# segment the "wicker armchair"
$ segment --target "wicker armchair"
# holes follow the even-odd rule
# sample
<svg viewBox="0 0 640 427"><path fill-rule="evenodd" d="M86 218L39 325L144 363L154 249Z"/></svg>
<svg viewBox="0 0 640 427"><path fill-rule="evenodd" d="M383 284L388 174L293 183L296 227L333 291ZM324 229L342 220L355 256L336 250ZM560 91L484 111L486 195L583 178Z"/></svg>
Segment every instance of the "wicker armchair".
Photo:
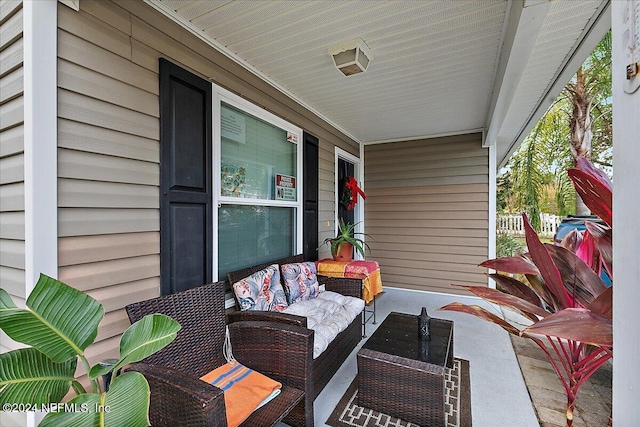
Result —
<svg viewBox="0 0 640 427"><path fill-rule="evenodd" d="M133 364L129 369L142 373L149 382L151 393L150 418L152 426L227 426L223 392L198 378L227 362L222 352L225 334L224 281L194 288L189 290L128 305L126 310L132 323L150 313L163 313L177 320L182 327L174 341L167 347L139 363ZM283 387L279 396L252 414L242 425L259 427L272 426L282 420L293 426L313 426L313 399L306 398L304 390L310 376L313 351L313 332L301 327L268 322L238 322L229 326L234 357L241 363L282 383Z"/></svg>

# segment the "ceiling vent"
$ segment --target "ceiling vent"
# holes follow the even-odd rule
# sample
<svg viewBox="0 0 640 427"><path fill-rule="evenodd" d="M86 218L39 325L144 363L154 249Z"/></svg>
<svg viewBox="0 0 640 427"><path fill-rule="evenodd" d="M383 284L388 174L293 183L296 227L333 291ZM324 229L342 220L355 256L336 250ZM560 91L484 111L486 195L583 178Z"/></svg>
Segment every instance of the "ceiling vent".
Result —
<svg viewBox="0 0 640 427"><path fill-rule="evenodd" d="M373 57L364 41L358 38L358 39L340 43L329 47L328 52L332 56L334 64L338 70L342 72L346 76L362 73L362 72L366 71Z"/></svg>

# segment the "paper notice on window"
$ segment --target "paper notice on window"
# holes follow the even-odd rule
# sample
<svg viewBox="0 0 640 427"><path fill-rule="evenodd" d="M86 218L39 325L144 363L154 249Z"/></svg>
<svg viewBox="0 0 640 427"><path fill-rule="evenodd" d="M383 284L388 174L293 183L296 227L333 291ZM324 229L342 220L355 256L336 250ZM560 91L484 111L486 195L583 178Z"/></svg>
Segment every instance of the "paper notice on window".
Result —
<svg viewBox="0 0 640 427"><path fill-rule="evenodd" d="M244 116L226 108L221 108L221 136L224 138L235 141L242 144L246 144L246 135L245 118Z"/></svg>
<svg viewBox="0 0 640 427"><path fill-rule="evenodd" d="M276 189L275 199L279 200L296 201L296 178L291 176L280 174L276 174L275 178L276 180L275 191Z"/></svg>

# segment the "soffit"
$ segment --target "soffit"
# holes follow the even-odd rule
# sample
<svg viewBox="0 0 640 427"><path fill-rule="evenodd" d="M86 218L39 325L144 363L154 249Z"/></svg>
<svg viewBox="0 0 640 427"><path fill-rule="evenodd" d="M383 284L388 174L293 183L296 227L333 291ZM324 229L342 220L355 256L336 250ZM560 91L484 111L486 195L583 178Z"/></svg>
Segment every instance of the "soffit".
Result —
<svg viewBox="0 0 640 427"><path fill-rule="evenodd" d="M502 50L511 3L504 0L444 1L236 1L144 0L161 9L179 22L199 32L222 50L360 142L366 143L460 133L488 128L492 93L499 90L495 85ZM540 102L551 102L542 98L574 51L591 19L606 0L557 0L552 2L498 134L498 158L516 143ZM375 58L365 73L346 77L336 70L327 51L330 45L359 37L366 42ZM544 7L545 1L527 1L523 7Z"/></svg>
<svg viewBox="0 0 640 427"><path fill-rule="evenodd" d="M561 66L569 60L568 56L572 53L572 49L579 41L579 36L588 29L587 27L602 8L602 2L598 0L576 2L572 0L552 1L551 6L545 19L525 70L520 81L498 137L503 143L498 145L498 162L508 157L517 147L536 122L529 123L529 119L533 116L539 104L550 106L558 95L558 90L549 92L550 87L554 82L557 75L562 71ZM578 69L573 69L569 71L572 76ZM579 64L585 59L581 57ZM600 34L598 39L604 35Z"/></svg>

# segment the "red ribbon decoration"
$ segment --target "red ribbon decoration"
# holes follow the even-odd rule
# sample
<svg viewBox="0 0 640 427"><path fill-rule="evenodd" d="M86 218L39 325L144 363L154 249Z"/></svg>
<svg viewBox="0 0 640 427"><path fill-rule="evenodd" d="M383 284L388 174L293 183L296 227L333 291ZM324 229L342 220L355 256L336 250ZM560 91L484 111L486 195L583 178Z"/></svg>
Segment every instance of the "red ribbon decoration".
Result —
<svg viewBox="0 0 640 427"><path fill-rule="evenodd" d="M346 188L350 189L351 195L351 199L349 205L347 206L347 210L350 210L354 208L357 202L357 195L360 195L363 199L366 199L366 196L363 190L359 188L357 182L353 176L350 176L345 184Z"/></svg>

